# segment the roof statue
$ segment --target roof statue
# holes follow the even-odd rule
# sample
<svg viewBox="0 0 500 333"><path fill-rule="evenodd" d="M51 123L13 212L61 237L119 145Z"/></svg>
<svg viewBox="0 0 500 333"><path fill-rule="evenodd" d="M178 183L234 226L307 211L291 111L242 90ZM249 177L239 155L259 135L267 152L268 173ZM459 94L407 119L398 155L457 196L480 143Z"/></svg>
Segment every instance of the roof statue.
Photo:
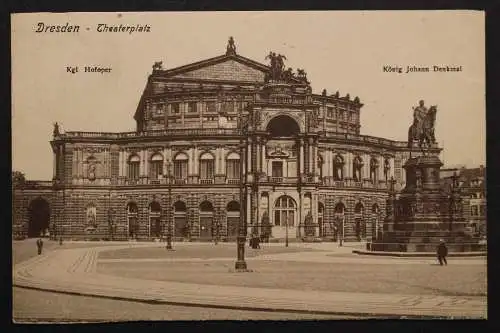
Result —
<svg viewBox="0 0 500 333"><path fill-rule="evenodd" d="M413 141L417 141L421 149L425 145L429 146L436 143L434 132L435 123L437 110L437 106L432 106L427 108L424 101L420 99L418 107L413 107L413 124L410 126L408 134L408 147L413 147Z"/></svg>
<svg viewBox="0 0 500 333"><path fill-rule="evenodd" d="M233 37L231 36L228 41L226 53L226 55L236 55L236 46Z"/></svg>
<svg viewBox="0 0 500 333"><path fill-rule="evenodd" d="M53 125L54 125L53 134L54 137L56 137L60 135L60 132L59 125L56 121Z"/></svg>
<svg viewBox="0 0 500 333"><path fill-rule="evenodd" d="M159 62L154 62L153 67L152 65L153 71L158 70L162 70L163 68L163 62L161 61L157 61Z"/></svg>

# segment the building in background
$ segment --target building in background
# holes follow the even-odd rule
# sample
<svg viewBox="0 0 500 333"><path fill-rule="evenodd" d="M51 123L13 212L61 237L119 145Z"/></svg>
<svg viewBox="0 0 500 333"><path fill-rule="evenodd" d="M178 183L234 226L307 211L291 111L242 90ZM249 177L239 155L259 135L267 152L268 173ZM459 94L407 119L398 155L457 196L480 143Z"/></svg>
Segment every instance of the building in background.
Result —
<svg viewBox="0 0 500 333"><path fill-rule="evenodd" d="M469 231L474 234L481 236L486 236L487 230L487 219L486 196L486 168L482 165L478 168L467 168L464 166L453 168L441 169L441 175L444 188L446 189L450 186L451 178L454 174L458 176L458 180L463 198L463 203L464 207L463 212L469 224Z"/></svg>
<svg viewBox="0 0 500 333"><path fill-rule="evenodd" d="M51 143L54 158L53 177L51 181L27 181L14 188L13 231L19 237L34 237L48 229L53 236L67 238L128 239L151 240L163 237L170 232L176 239L211 240L216 231L222 239L236 239L240 214L240 182L244 182L244 201L248 233L267 234L273 239L281 239L285 237L335 239L341 231L345 240L363 240L375 236L384 218L390 180L394 177L396 190L405 186L405 175L402 167L411 154L407 142L362 135L360 123L362 104L359 98L341 94L314 93L303 69L292 70L284 65L285 56L271 52L268 56L270 64L261 64L238 54L232 37L223 55L172 69L164 69L161 62L155 63L133 116L136 122L136 131L115 133L66 131L62 133L56 123ZM433 146L427 153L439 155L440 148ZM413 148L413 156L421 154L421 150Z"/></svg>

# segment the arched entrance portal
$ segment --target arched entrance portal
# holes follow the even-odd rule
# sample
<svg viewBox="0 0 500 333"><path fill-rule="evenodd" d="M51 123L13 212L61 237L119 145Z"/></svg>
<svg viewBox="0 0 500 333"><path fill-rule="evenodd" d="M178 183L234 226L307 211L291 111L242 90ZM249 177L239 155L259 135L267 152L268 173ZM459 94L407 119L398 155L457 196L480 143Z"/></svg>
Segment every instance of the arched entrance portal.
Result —
<svg viewBox="0 0 500 333"><path fill-rule="evenodd" d="M272 119L268 124L266 130L270 133L271 137L292 137L298 135L300 132L300 127L294 119L289 116L285 115L281 115Z"/></svg>
<svg viewBox="0 0 500 333"><path fill-rule="evenodd" d="M232 201L228 203L227 208L227 235L228 239L235 239L238 235L239 226L240 212L240 204L236 201Z"/></svg>
<svg viewBox="0 0 500 333"><path fill-rule="evenodd" d="M200 239L212 239L212 226L214 214L214 209L212 203L205 201L200 204L199 208L200 224Z"/></svg>
<svg viewBox="0 0 500 333"><path fill-rule="evenodd" d="M335 206L334 211L335 216L334 219L335 221L333 226L334 240L335 242L339 239L343 240L344 239L345 231L345 206L344 204L340 202Z"/></svg>
<svg viewBox="0 0 500 333"><path fill-rule="evenodd" d="M174 226L175 224L174 232L174 236L177 237L187 238L189 233L187 220L186 217L187 208L185 203L182 201L178 201L174 203Z"/></svg>
<svg viewBox="0 0 500 333"><path fill-rule="evenodd" d="M138 229L138 207L136 203L135 202L131 202L127 204L127 209L128 231L128 237L131 238L135 238L137 237Z"/></svg>
<svg viewBox="0 0 500 333"><path fill-rule="evenodd" d="M29 216L28 233L28 237L38 237L48 235L49 226L50 222L50 205L45 199L41 198L37 198L32 201L29 206Z"/></svg>
<svg viewBox="0 0 500 333"><path fill-rule="evenodd" d="M161 236L161 206L158 202L154 201L150 204L149 208L150 236L150 237L155 238L160 238Z"/></svg>
<svg viewBox="0 0 500 333"><path fill-rule="evenodd" d="M366 224L364 218L364 207L361 203L357 203L355 207L355 213L354 211L355 221L355 234L358 241L361 241L362 239L366 239Z"/></svg>
<svg viewBox="0 0 500 333"><path fill-rule="evenodd" d="M294 199L287 195L283 195L278 198L275 203L273 210L273 233L274 237L279 238L286 237L286 235L295 237L296 233L297 205Z"/></svg>
<svg viewBox="0 0 500 333"><path fill-rule="evenodd" d="M372 231L372 238L374 239L378 239L381 229L382 226L379 220L379 214L380 212L379 207L377 203L374 203L372 207Z"/></svg>

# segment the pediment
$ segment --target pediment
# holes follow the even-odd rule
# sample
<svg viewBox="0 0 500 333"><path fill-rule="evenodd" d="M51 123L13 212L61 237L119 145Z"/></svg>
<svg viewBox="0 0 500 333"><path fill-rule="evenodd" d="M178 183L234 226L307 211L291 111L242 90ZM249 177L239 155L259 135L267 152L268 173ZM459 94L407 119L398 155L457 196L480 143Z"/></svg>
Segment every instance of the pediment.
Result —
<svg viewBox="0 0 500 333"><path fill-rule="evenodd" d="M263 82L267 68L265 65L261 64L240 56L223 56L196 63L172 70L168 71L167 75L172 78L209 80L232 81Z"/></svg>

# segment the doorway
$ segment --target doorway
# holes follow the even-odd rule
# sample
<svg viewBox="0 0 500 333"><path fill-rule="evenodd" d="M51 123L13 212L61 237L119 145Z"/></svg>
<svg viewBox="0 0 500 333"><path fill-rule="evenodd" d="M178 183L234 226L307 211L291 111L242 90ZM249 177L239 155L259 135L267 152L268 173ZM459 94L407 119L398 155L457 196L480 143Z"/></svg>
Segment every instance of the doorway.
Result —
<svg viewBox="0 0 500 333"><path fill-rule="evenodd" d="M30 203L29 208L29 216L28 233L28 237L39 237L43 236L48 235L50 220L50 205L45 199L41 198L37 198Z"/></svg>

